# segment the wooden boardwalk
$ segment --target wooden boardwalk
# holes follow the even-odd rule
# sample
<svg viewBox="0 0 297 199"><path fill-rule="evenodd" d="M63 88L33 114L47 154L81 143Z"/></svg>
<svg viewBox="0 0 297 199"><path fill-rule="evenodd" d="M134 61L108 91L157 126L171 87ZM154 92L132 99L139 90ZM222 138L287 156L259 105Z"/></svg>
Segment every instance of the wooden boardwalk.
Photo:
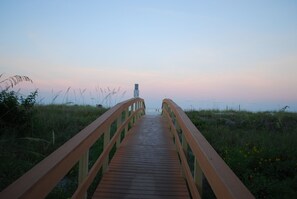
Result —
<svg viewBox="0 0 297 199"><path fill-rule="evenodd" d="M147 115L142 117L121 145L111 162L108 169L102 179L93 196L94 199L101 198L111 199L114 198L143 198L147 199L150 198L154 199L163 198L177 199L178 198L183 199L190 198L186 183L182 175L181 168L175 146L170 136L169 129L165 126L167 125L165 119L158 115L152 116Z"/></svg>

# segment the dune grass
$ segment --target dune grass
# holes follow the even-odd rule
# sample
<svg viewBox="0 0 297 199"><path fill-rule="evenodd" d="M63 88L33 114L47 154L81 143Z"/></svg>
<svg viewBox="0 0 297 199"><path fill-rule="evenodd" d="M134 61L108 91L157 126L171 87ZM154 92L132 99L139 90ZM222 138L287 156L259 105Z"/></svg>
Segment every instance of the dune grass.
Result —
<svg viewBox="0 0 297 199"><path fill-rule="evenodd" d="M191 111L186 113L192 121L209 142L235 173L243 182L254 195L258 198L297 198L297 113L279 112L261 112L257 113L230 111Z"/></svg>
<svg viewBox="0 0 297 199"><path fill-rule="evenodd" d="M40 106L36 105L33 110L34 114L33 115L31 127L26 131L29 131L21 134L25 136L19 136L20 132L16 129L12 127L11 128L1 129L0 146L0 191L10 184L59 147L107 110L105 109L88 106L77 106L55 105L48 105Z"/></svg>
<svg viewBox="0 0 297 199"><path fill-rule="evenodd" d="M212 110L210 111L193 111L187 112L188 116L219 154L236 174L257 198L296 198L297 192L297 113L277 112L262 112L258 113L229 111L220 111ZM0 191L10 184L81 130L107 110L88 106L46 105L42 106L36 105L33 110L34 114L28 132L23 133L19 136L18 128L13 128L1 129L0 146ZM77 185L77 164L47 197L50 198L69 198ZM102 138L94 144L90 151L90 164L94 163L95 159L102 151ZM95 184L99 181L101 175L98 175ZM92 192L95 186L92 186L89 191Z"/></svg>

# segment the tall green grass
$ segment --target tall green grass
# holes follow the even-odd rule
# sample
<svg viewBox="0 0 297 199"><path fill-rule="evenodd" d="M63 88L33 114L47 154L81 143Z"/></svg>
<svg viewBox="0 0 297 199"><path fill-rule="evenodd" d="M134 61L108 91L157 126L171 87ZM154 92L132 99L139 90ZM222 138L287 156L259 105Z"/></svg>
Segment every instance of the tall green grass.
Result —
<svg viewBox="0 0 297 199"><path fill-rule="evenodd" d="M51 105L39 106L37 105L33 107L33 112L34 112L30 127L27 132L24 133L25 137L20 137L19 134L18 129L12 127L10 128L1 129L0 146L0 191L10 184L55 150L106 111L106 109L98 108L90 106L77 106L55 105Z"/></svg>
<svg viewBox="0 0 297 199"><path fill-rule="evenodd" d="M297 198L297 113L279 112L261 112L257 113L228 111L191 111L186 113L195 125L223 159L254 195L258 198Z"/></svg>
<svg viewBox="0 0 297 199"><path fill-rule="evenodd" d="M52 89L52 96L51 105L35 105L38 94L38 90L34 91L26 97L20 94L20 88L17 92L12 89L21 82L34 82L26 76L17 75L6 78L0 73L0 170L0 191L10 184L55 150L106 111L106 108L97 108L89 106L85 106L85 94L88 89L79 89L81 101L77 101L75 89L68 87L64 94L62 90L55 93ZM78 169L77 163L60 182L56 186L46 198L69 198L77 187ZM96 86L96 98L93 97L91 90L89 93L92 100L97 102L99 107L103 107L104 102L109 107L117 101L118 95L121 89L103 89ZM92 166L103 150L103 136L96 141L89 151L89 166ZM101 177L100 171L88 191L91 197ZM56 101L63 94L62 105L54 105ZM73 90L75 101L71 101L70 94L71 89ZM82 103L84 106L67 106L78 102ZM121 98L125 95L126 91L123 91ZM39 104L45 99L43 97L38 103ZM109 154L111 155L115 153L115 149ZM115 131L113 125L110 130Z"/></svg>

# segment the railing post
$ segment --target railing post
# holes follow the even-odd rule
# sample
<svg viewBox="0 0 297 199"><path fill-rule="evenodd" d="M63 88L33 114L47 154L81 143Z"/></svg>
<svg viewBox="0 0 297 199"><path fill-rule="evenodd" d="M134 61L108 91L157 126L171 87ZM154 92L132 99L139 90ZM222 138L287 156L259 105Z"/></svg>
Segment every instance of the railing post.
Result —
<svg viewBox="0 0 297 199"><path fill-rule="evenodd" d="M194 180L197 187L199 193L202 198L203 182L203 174L202 169L201 169L199 164L195 156L194 169Z"/></svg>
<svg viewBox="0 0 297 199"><path fill-rule="evenodd" d="M105 149L109 143L110 139L110 132L111 128L110 125L104 134L104 141L103 148ZM102 170L103 168L103 173L105 173L106 169L107 171L109 160L109 154L104 161L103 163Z"/></svg>
<svg viewBox="0 0 297 199"><path fill-rule="evenodd" d="M88 169L89 157L89 149L82 157L79 161L79 171L78 180L78 184L81 184L86 177L88 173ZM84 198L86 199L87 197L87 191L84 195Z"/></svg>

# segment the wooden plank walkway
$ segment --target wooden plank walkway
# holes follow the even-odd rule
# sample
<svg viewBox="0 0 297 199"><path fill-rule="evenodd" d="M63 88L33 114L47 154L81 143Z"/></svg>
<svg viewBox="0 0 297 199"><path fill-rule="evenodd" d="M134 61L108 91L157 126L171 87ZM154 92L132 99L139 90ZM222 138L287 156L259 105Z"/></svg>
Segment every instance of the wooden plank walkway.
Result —
<svg viewBox="0 0 297 199"><path fill-rule="evenodd" d="M160 115L150 116L146 115L141 118L131 132L124 141L116 153L93 196L94 199L101 198L108 199L119 198L124 199L133 198L156 199L160 198L181 199L190 198L185 180L183 179L177 153L173 142L170 136L170 132L166 126L166 121Z"/></svg>

